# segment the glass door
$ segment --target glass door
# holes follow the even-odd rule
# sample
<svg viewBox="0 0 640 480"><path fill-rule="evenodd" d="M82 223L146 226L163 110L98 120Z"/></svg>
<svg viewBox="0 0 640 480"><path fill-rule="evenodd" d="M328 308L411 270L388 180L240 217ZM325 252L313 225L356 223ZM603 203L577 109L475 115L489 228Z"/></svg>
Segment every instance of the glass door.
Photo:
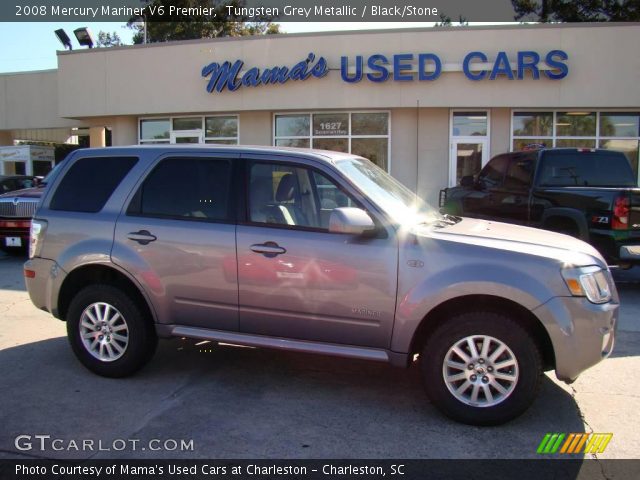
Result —
<svg viewBox="0 0 640 480"><path fill-rule="evenodd" d="M451 160L449 180L449 186L455 186L460 184L460 180L465 176L473 176L477 175L488 160L488 140L484 139L457 137L452 140L450 156Z"/></svg>
<svg viewBox="0 0 640 480"><path fill-rule="evenodd" d="M182 144L186 143L191 144L197 144L204 143L204 138L202 130L183 130L179 131L172 131L170 136L170 140L172 144Z"/></svg>

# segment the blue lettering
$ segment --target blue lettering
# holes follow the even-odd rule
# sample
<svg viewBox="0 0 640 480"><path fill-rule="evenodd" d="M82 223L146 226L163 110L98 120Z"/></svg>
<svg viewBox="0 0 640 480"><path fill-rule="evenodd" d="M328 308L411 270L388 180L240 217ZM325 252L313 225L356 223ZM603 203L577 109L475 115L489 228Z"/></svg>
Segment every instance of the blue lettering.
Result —
<svg viewBox="0 0 640 480"><path fill-rule="evenodd" d="M287 82L289 78L289 69L286 67L274 67L270 69L268 68L264 70L261 76L261 82L266 85L272 83L272 84L279 83L283 84Z"/></svg>
<svg viewBox="0 0 640 480"><path fill-rule="evenodd" d="M568 59L567 53L561 50L552 50L546 55L545 60L546 64L551 67L556 71L548 70L543 71L549 79L558 80L566 77L568 73L568 65L562 62ZM554 57L558 57L557 61Z"/></svg>
<svg viewBox="0 0 640 480"><path fill-rule="evenodd" d="M232 66L228 60L222 64L212 63L206 66L202 70L202 76L206 78L210 74L210 78L206 88L209 93L215 91L222 92L226 86L231 91L237 90L242 83L235 80L243 65L242 60L236 60Z"/></svg>
<svg viewBox="0 0 640 480"><path fill-rule="evenodd" d="M487 72L486 70L482 70L477 73L473 73L470 68L470 63L474 58L478 58L483 63L487 62L487 57L484 53L477 51L471 52L465 56L463 63L463 69L465 76L471 80L477 81L482 80L486 77Z"/></svg>
<svg viewBox="0 0 640 480"><path fill-rule="evenodd" d="M242 77L242 86L252 86L254 87L260 85L260 80L259 76L260 74L258 68L253 67L246 72Z"/></svg>
<svg viewBox="0 0 640 480"><path fill-rule="evenodd" d="M393 77L394 81L413 81L413 74L402 74L403 71L411 70L411 64L402 63L400 62L407 61L413 61L413 54L398 54L393 57L394 70Z"/></svg>
<svg viewBox="0 0 640 480"><path fill-rule="evenodd" d="M507 75L508 79L513 81L514 77L506 52L502 51L498 53L494 66L490 75L490 80L495 80L498 75Z"/></svg>
<svg viewBox="0 0 640 480"><path fill-rule="evenodd" d="M349 65L348 56L341 56L341 74L342 80L348 83L356 83L362 81L363 71L363 57L360 55L356 56L356 61L355 65L356 71L354 76L350 77L348 71Z"/></svg>
<svg viewBox="0 0 640 480"><path fill-rule="evenodd" d="M311 74L315 77L317 78L321 78L327 74L328 72L328 66L325 58L324 57L320 57L318 61L311 70Z"/></svg>
<svg viewBox="0 0 640 480"><path fill-rule="evenodd" d="M538 64L540 60L540 57L538 53L534 51L518 51L518 61L517 78L520 80L524 79L525 70L530 70L532 75L532 79L539 79L539 73Z"/></svg>
<svg viewBox="0 0 640 480"><path fill-rule="evenodd" d="M419 74L419 81L429 81L436 80L440 75L442 70L442 66L441 61L437 55L429 53L419 55L418 59L419 61L419 66L418 70ZM425 68L428 61L432 61L434 65L434 71L430 73L427 73Z"/></svg>
<svg viewBox="0 0 640 480"><path fill-rule="evenodd" d="M375 54L370 56L367 62L368 68L374 72L378 73L368 73L367 77L370 81L379 83L384 82L388 79L389 75L389 70L383 65L388 65L388 59L383 55L379 54ZM382 65L380 65L376 62L382 62Z"/></svg>

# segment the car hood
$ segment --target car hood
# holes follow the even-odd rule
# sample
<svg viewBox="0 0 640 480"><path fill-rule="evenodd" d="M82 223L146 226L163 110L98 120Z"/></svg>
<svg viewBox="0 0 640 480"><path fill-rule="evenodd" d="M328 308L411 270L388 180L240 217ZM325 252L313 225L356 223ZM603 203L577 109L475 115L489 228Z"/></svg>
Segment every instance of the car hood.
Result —
<svg viewBox="0 0 640 480"><path fill-rule="evenodd" d="M9 198L36 198L36 199L41 197L44 189L35 187L31 188L13 191L0 195L0 199Z"/></svg>
<svg viewBox="0 0 640 480"><path fill-rule="evenodd" d="M435 239L476 245L484 247L522 253L555 259L564 264L570 264L578 266L595 264L605 267L606 263L597 250L585 242L570 236L545 230L491 221L468 218L464 218L456 224L440 228L430 227L426 225L415 229L414 233L421 236L428 236Z"/></svg>

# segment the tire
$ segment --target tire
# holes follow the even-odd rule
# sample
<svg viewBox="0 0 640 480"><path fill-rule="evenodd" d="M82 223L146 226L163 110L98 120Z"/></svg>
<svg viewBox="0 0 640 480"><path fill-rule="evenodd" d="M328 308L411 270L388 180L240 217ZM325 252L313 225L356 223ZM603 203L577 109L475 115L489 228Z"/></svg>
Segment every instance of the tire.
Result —
<svg viewBox="0 0 640 480"><path fill-rule="evenodd" d="M120 289L110 285L95 284L86 287L78 292L71 301L66 318L68 339L76 356L85 367L98 375L115 378L129 376L139 370L153 357L157 344L157 337L151 319L147 318L140 306ZM102 320L111 320L102 326Z"/></svg>
<svg viewBox="0 0 640 480"><path fill-rule="evenodd" d="M506 315L489 312L476 312L456 315L437 328L427 340L420 356L420 366L426 392L435 407L452 419L465 424L486 426L503 424L521 415L530 405L536 396L540 387L542 374L542 359L537 343L525 329ZM485 341L489 341L486 355L482 355L482 348ZM502 346L507 348L495 358L491 358ZM468 339L476 346L476 355L473 355ZM453 347L466 356L466 360L455 351ZM445 366L446 359L450 362L451 366ZM444 380L447 374L452 381ZM477 393L474 400L474 389ZM473 370L468 369L473 364Z"/></svg>

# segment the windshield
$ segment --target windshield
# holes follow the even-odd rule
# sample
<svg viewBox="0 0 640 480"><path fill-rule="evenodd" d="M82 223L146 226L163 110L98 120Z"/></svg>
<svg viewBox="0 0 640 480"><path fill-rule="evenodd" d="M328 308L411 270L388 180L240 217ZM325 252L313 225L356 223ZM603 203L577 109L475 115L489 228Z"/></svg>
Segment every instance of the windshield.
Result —
<svg viewBox="0 0 640 480"><path fill-rule="evenodd" d="M407 188L379 167L368 160L356 157L337 160L334 165L377 205L381 208L393 219L400 224L412 224L436 221L440 221L443 217L433 208L427 204Z"/></svg>

